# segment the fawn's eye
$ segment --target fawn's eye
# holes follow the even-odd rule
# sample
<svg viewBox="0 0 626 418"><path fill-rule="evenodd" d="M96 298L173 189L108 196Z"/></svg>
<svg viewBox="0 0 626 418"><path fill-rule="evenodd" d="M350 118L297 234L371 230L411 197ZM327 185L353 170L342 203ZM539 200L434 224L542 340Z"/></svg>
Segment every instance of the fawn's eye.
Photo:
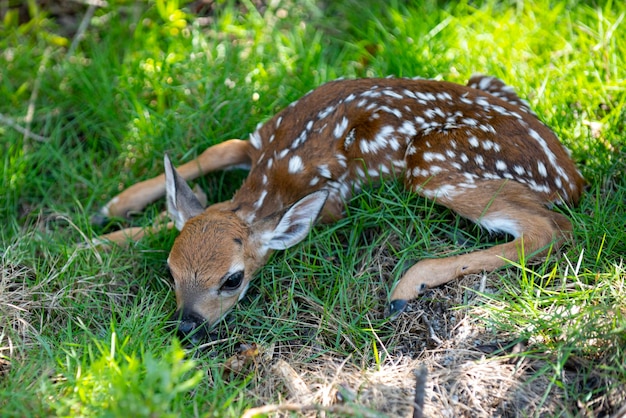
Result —
<svg viewBox="0 0 626 418"><path fill-rule="evenodd" d="M239 271L230 275L224 282L220 288L221 291L232 291L237 289L241 286L244 276L244 271Z"/></svg>

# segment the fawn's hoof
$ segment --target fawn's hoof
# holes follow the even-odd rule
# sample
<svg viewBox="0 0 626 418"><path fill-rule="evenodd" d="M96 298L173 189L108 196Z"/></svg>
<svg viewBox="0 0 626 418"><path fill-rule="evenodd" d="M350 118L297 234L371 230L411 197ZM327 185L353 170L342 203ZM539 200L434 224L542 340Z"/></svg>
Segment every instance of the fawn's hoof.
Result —
<svg viewBox="0 0 626 418"><path fill-rule="evenodd" d="M387 316L391 318L392 319L394 318L404 311L408 305L408 301L400 299L398 299L390 302L390 303L387 310Z"/></svg>
<svg viewBox="0 0 626 418"><path fill-rule="evenodd" d="M110 222L110 218L105 215L98 213L99 214L92 215L90 219L90 223L93 225L99 226L101 227L106 225Z"/></svg>

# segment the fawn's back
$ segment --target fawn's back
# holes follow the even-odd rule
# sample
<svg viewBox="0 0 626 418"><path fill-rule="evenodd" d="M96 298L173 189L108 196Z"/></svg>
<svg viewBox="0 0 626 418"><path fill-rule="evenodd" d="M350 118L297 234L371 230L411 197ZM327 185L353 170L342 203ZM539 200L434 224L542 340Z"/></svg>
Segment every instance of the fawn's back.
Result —
<svg viewBox="0 0 626 418"><path fill-rule="evenodd" d="M327 189L330 193L324 214L331 219L339 217L347 199L363 185L389 175L403 176L407 187L430 198L452 198L460 191L478 188L476 180L508 179L524 184L545 203L577 202L581 191L582 179L566 151L549 128L540 122L527 106L511 89L495 78L477 76L470 80L470 87L446 82L419 79L411 80L394 78L342 80L327 83L292 104L256 130L250 137L250 175L233 199L251 219L265 216L315 190Z"/></svg>

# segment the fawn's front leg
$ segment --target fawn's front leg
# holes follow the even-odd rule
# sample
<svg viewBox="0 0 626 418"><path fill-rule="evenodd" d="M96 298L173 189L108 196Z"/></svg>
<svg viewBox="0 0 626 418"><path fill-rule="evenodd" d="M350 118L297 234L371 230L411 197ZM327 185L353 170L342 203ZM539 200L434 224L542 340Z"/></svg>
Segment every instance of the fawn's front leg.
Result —
<svg viewBox="0 0 626 418"><path fill-rule="evenodd" d="M213 171L230 168L237 166L248 166L250 162L248 151L250 142L237 139L232 139L208 148L197 158L179 167L178 171L185 180L192 180ZM140 211L147 205L165 195L165 174L150 179L136 184L126 189L107 203L101 210L100 215L92 217L92 222L98 224L104 224L107 218L112 216L127 217L134 212ZM157 222L153 227L133 227L123 229L95 238L92 243L101 246L105 246L112 242L118 245L123 245L129 241L137 241L147 234L157 232L164 227L168 229L174 226L172 222L165 223Z"/></svg>

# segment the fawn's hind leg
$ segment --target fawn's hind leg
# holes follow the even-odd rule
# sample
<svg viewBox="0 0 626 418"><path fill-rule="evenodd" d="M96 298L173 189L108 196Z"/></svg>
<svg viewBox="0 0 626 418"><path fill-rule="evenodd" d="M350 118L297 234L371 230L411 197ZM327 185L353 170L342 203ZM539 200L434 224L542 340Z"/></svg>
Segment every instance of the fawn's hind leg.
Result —
<svg viewBox="0 0 626 418"><path fill-rule="evenodd" d="M186 180L192 180L209 172L228 168L233 166L250 164L248 151L250 146L247 140L231 139L208 148L197 158L177 168L181 176ZM134 212L139 212L149 204L165 195L165 176L162 174L151 179L132 185L109 201L101 210L101 215L105 217L127 217Z"/></svg>
<svg viewBox="0 0 626 418"><path fill-rule="evenodd" d="M510 261L519 261L519 254L538 255L545 252L552 243L556 247L571 233L571 224L565 216L549 210L543 205L539 197L525 185L509 180L482 180L475 183L475 188L466 188L458 187L453 190L448 190L435 198L438 203L492 231L506 232L515 238L511 241L488 249L440 259L426 259L415 264L405 273L392 292L389 315L399 314L406 306L408 301L415 298L426 289L446 283L462 275L494 270L506 265ZM428 188L423 194L428 195L435 188Z"/></svg>

